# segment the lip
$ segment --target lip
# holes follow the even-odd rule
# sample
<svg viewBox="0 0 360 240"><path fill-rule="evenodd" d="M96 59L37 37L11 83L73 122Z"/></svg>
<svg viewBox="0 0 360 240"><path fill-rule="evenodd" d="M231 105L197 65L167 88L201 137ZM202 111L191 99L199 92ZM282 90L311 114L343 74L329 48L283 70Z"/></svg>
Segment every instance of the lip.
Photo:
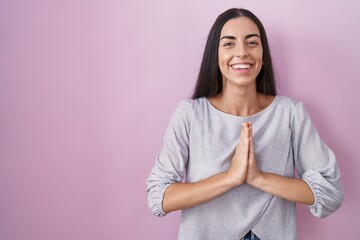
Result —
<svg viewBox="0 0 360 240"><path fill-rule="evenodd" d="M236 63L232 63L230 64L230 68L237 73L241 73L242 74L247 73L252 69L254 64L250 62L238 62ZM244 68L240 68L240 66L238 65L247 66L247 69L246 67ZM236 66L237 68L233 67Z"/></svg>

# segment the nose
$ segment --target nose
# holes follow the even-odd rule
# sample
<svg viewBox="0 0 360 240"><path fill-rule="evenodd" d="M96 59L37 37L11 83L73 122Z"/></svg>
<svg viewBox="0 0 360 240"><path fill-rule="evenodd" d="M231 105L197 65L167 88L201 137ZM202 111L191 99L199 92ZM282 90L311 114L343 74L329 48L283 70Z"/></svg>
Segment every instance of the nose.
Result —
<svg viewBox="0 0 360 240"><path fill-rule="evenodd" d="M242 58L248 56L248 53L245 45L243 44L240 45L239 43L236 49L235 47L234 57Z"/></svg>

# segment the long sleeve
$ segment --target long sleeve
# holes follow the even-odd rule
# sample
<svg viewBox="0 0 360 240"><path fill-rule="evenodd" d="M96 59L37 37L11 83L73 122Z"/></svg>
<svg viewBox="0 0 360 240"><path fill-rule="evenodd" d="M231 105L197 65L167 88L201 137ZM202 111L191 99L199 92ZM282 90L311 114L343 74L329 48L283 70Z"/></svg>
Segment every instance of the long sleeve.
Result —
<svg viewBox="0 0 360 240"><path fill-rule="evenodd" d="M165 216L166 214L162 208L163 196L166 189L170 184L175 183L182 182L184 177L189 155L189 138L190 124L192 116L191 106L191 102L187 101L180 102L171 119L165 134L163 147L156 157L156 163L151 172L147 180L147 194L149 207L153 214L157 216Z"/></svg>
<svg viewBox="0 0 360 240"><path fill-rule="evenodd" d="M305 180L313 192L315 197L315 201L313 205L309 206L310 210L315 217L325 217L336 211L341 205L343 198L343 191L340 180L340 171L336 161L336 157L326 144L322 141L312 123L304 107L303 103L295 103L295 110L293 113L291 125L293 146L294 159L297 170L300 177Z"/></svg>
<svg viewBox="0 0 360 240"><path fill-rule="evenodd" d="M315 203L309 208L316 217L324 217L330 214L341 206L343 195L343 191L341 186L339 169L334 155L320 138L304 108L303 104L283 96L276 96L271 105L262 111L254 115L246 117L235 116L219 111L205 98L183 101L179 105L172 117L164 137L164 143L158 155L154 166L147 181L147 192L149 207L156 217L166 215L162 208L164 193L171 184L181 182L186 178L186 182L196 182L227 170L230 165L234 150L239 140L239 131L243 122L253 122L254 144L258 166L263 171L290 177L294 175L295 166L300 176L309 185L315 196ZM280 236L284 239L296 239L296 203L273 196L247 184L243 184L211 200L193 207L181 210L181 221L178 240L192 240L205 239L209 240L230 239L241 239L251 228L262 239L276 239Z"/></svg>

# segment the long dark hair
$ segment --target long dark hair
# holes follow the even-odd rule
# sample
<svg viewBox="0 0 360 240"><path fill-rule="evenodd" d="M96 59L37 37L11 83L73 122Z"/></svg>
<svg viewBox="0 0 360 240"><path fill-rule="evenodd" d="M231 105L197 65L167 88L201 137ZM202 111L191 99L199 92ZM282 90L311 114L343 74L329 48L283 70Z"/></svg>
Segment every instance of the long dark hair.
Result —
<svg viewBox="0 0 360 240"><path fill-rule="evenodd" d="M276 87L272 61L266 33L261 21L251 12L245 9L232 8L220 14L214 23L209 33L206 44L200 69L194 92L192 96L193 99L204 97L212 97L218 94L222 91L222 74L220 71L218 63L218 51L221 31L225 23L231 19L237 18L242 16L247 17L253 21L257 26L259 30L263 51L263 65L261 70L256 79L256 85L257 91L269 95L276 96Z"/></svg>

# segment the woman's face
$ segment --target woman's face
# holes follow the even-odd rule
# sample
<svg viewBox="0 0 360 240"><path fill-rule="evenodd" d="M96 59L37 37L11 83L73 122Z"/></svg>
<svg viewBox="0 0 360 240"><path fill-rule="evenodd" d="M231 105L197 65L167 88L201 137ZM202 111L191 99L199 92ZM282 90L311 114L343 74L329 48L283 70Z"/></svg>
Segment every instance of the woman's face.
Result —
<svg viewBox="0 0 360 240"><path fill-rule="evenodd" d="M237 17L239 18L232 19L225 23L221 32L218 53L218 64L223 77L224 86L231 84L238 86L248 86L256 84L256 78L262 68L263 60L263 50L258 27L253 21L246 17Z"/></svg>

